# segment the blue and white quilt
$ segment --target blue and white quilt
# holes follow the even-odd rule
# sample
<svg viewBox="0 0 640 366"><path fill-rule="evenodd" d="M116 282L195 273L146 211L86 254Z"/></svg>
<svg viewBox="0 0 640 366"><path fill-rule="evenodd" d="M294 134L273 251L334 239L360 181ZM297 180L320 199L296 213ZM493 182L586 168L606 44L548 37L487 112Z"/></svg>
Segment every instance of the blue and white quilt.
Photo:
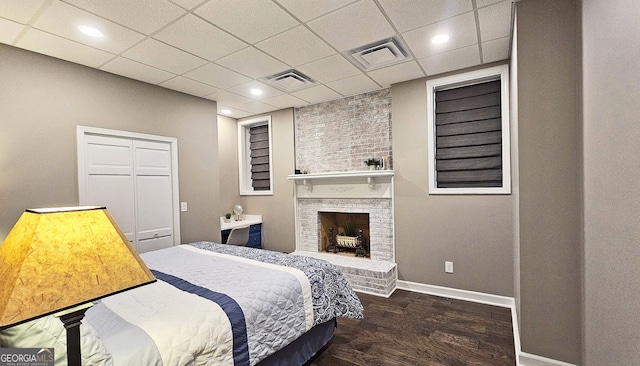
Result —
<svg viewBox="0 0 640 366"><path fill-rule="evenodd" d="M361 303L342 274L330 263L317 259L255 249L202 242L145 253L140 255L159 281L152 284L106 298L87 311L86 320L96 331L114 365L182 365L254 365L282 348L316 325L337 317L363 318L363 309Z"/></svg>

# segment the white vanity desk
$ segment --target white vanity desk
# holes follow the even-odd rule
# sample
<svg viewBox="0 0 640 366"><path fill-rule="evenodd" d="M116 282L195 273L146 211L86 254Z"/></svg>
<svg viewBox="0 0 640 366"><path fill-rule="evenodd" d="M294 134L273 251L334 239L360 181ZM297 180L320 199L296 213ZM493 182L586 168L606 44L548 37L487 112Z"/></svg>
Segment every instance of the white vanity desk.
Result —
<svg viewBox="0 0 640 366"><path fill-rule="evenodd" d="M243 219L239 221L235 221L235 214L227 223L225 217L220 217L221 235L222 243L225 243L231 230L236 227L250 226L249 241L247 245L249 247L257 248L261 249L262 247L261 233L262 221L262 215L255 215L243 214L239 216Z"/></svg>

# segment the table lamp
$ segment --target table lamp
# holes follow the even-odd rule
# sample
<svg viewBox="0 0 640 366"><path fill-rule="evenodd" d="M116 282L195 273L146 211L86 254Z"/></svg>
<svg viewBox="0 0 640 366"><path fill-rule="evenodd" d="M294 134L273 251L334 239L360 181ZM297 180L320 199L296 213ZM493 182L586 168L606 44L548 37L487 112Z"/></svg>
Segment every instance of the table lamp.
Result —
<svg viewBox="0 0 640 366"><path fill-rule="evenodd" d="M0 329L20 324L44 316L52 314L59 317L66 327L67 343L67 358L69 366L81 365L80 340L80 325L86 311L95 300L157 281L146 266L105 207L71 207L44 209L26 210L19 219L0 247Z"/></svg>

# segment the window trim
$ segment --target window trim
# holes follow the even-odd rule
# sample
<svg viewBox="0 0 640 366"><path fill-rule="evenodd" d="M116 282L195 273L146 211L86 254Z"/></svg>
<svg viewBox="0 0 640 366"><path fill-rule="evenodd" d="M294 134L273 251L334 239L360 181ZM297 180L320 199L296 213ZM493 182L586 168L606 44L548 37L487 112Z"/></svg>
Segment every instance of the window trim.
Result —
<svg viewBox="0 0 640 366"><path fill-rule="evenodd" d="M251 119L246 121L238 122L237 127L238 142L239 186L239 195L253 195L258 196L273 195L273 188L274 184L273 177L273 155L272 132L271 115ZM259 125L268 125L269 151L269 168L270 190L254 190L251 184L250 159L249 131L251 127L261 126Z"/></svg>
<svg viewBox="0 0 640 366"><path fill-rule="evenodd" d="M511 177L509 103L509 95L508 64L488 68L430 80L426 81L427 93L427 98L428 176L429 194L511 194ZM502 146L502 177L503 187L453 188L440 188L436 187L435 130L435 111L434 107L436 91L480 83L485 81L496 80L499 78L501 82Z"/></svg>

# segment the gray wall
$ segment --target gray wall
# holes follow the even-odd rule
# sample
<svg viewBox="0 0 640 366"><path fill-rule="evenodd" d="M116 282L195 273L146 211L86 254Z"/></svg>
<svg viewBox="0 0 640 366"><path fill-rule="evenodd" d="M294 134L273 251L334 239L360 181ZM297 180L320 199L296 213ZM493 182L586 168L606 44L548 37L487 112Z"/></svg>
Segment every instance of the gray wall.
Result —
<svg viewBox="0 0 640 366"><path fill-rule="evenodd" d="M581 300L580 183L577 108L577 11L575 1L539 0L526 0L517 3L517 49L519 182L520 318L522 351L567 362L579 364L581 360L581 327L580 308Z"/></svg>
<svg viewBox="0 0 640 366"><path fill-rule="evenodd" d="M255 214L261 214L263 218L263 247L269 250L291 252L295 250L295 222L294 209L293 182L287 180L287 176L294 173L295 167L294 132L294 122L293 107L269 113L271 116L273 165L273 196L240 196L240 201L246 213ZM250 118L255 118L262 115L257 115ZM225 191L220 191L223 196ZM236 161L236 173L237 171L237 159Z"/></svg>
<svg viewBox="0 0 640 366"><path fill-rule="evenodd" d="M232 209L235 204L243 204L239 192L238 150L237 129L237 120L226 116L218 115L218 148L219 166L220 208L219 217L228 212L232 213ZM245 208L246 213L253 214L255 212L250 212Z"/></svg>
<svg viewBox="0 0 640 366"><path fill-rule="evenodd" d="M392 137L393 163L395 175L395 237L399 279L409 281L507 296L514 296L513 271L514 267L513 256L513 197L509 195L461 195L457 196L429 195L428 191L426 95L426 79L419 79L395 85L391 87L392 105ZM454 261L454 274L445 274L444 261Z"/></svg>
<svg viewBox="0 0 640 366"><path fill-rule="evenodd" d="M583 124L584 148L584 325L585 329L584 364L588 366L613 365L640 365L640 329L638 322L640 311L640 188L640 102L640 43L638 39L640 6L637 1L621 0L612 3L594 0L582 0L582 12Z"/></svg>
<svg viewBox="0 0 640 366"><path fill-rule="evenodd" d="M0 241L4 239L25 208L56 206L72 206L78 204L77 160L76 145L76 125L82 125L174 137L178 138L180 200L188 202L189 211L181 213L181 240L185 242L215 238L219 233L217 132L216 119L216 103L121 77L93 69L0 44L0 201L2 205L0 212Z"/></svg>

